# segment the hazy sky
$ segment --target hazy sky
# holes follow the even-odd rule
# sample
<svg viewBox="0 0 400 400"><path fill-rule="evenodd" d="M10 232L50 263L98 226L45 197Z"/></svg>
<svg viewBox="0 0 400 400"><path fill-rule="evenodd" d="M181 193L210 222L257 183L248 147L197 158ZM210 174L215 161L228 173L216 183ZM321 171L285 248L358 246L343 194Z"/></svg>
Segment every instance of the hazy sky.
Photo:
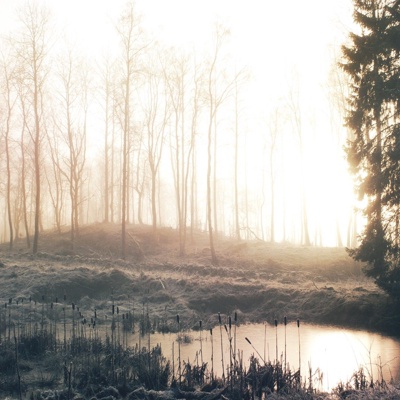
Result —
<svg viewBox="0 0 400 400"><path fill-rule="evenodd" d="M352 0L288 0L284 2L265 0L137 0L135 4L138 11L142 16L143 25L157 36L158 40L172 46L194 48L199 52L209 43L216 21L231 29L230 51L239 66L247 65L257 81L262 81L271 98L278 95L294 68L303 80L318 84L325 79L327 69L330 65L334 47L343 42L351 25L352 9ZM114 27L126 0L33 0L46 3L52 11L57 27L61 29L70 42L85 53L94 57L111 52L116 48ZM16 10L24 4L25 0L0 0L0 30L6 32L16 26Z"/></svg>

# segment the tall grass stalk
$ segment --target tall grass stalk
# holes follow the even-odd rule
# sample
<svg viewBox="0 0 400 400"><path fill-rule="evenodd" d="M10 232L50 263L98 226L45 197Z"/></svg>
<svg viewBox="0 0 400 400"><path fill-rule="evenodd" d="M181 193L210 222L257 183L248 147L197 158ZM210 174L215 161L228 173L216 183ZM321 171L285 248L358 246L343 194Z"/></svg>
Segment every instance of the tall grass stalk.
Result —
<svg viewBox="0 0 400 400"><path fill-rule="evenodd" d="M42 305L41 309L42 307L41 318L41 333L44 334L44 311L45 301L45 297L46 296L42 295Z"/></svg>
<svg viewBox="0 0 400 400"><path fill-rule="evenodd" d="M276 335L276 357L275 359L277 363L278 361L278 328L277 330L278 323L277 319L274 320Z"/></svg>
<svg viewBox="0 0 400 400"><path fill-rule="evenodd" d="M211 327L210 329L211 347L211 381L213 384L214 380L214 354L213 337L213 331Z"/></svg>
<svg viewBox="0 0 400 400"><path fill-rule="evenodd" d="M175 382L175 363L174 348L175 342L172 342L172 381Z"/></svg>
<svg viewBox="0 0 400 400"><path fill-rule="evenodd" d="M147 322L148 346L148 367L150 371L151 357L151 336L150 321L148 305L148 301L147 304Z"/></svg>
<svg viewBox="0 0 400 400"><path fill-rule="evenodd" d="M63 319L64 337L64 351L66 354L67 346L67 341L66 336L67 338L66 331L66 294L64 294L63 298L64 302L63 309Z"/></svg>
<svg viewBox="0 0 400 400"><path fill-rule="evenodd" d="M10 342L11 338L11 310L12 298L10 298L8 304L8 342ZM7 307L7 304L4 305Z"/></svg>
<svg viewBox="0 0 400 400"><path fill-rule="evenodd" d="M19 400L22 400L21 380L21 378L19 366L18 347L18 340L15 331L15 325L14 327L14 333L15 351L15 355L16 369L18 384L18 388Z"/></svg>
<svg viewBox="0 0 400 400"><path fill-rule="evenodd" d="M181 383L181 360L180 343L181 339L180 334L181 331L180 326L180 320L179 313L176 317L177 322L178 326L178 368L179 386Z"/></svg>
<svg viewBox="0 0 400 400"><path fill-rule="evenodd" d="M33 337L32 336L32 299L30 295L29 302L29 338Z"/></svg>
<svg viewBox="0 0 400 400"><path fill-rule="evenodd" d="M230 328L228 331L228 328L226 324L225 323L224 327L228 337L229 345L229 364L227 369L228 375L228 381L231 382L232 382L232 350L233 352L232 345L231 336L231 332ZM228 320L229 322L229 318L228 316Z"/></svg>
<svg viewBox="0 0 400 400"><path fill-rule="evenodd" d="M236 331L238 318L237 317L237 313L235 310L234 317L234 364L236 369L236 354L237 350L236 341Z"/></svg>
<svg viewBox="0 0 400 400"><path fill-rule="evenodd" d="M221 350L221 354L222 372L222 380L225 385L224 361L223 341L222 328L222 321L220 313L218 311L218 316L220 331L220 336Z"/></svg>
<svg viewBox="0 0 400 400"><path fill-rule="evenodd" d="M266 352L267 336L267 324L268 323L264 322L264 360L266 360Z"/></svg>
<svg viewBox="0 0 400 400"><path fill-rule="evenodd" d="M120 347L120 327L119 312L119 308L117 305L116 309L117 315L116 320L117 318L117 335L116 346Z"/></svg>
<svg viewBox="0 0 400 400"><path fill-rule="evenodd" d="M200 351L201 361L201 365L203 365L203 358L202 341L202 320L199 321L200 333Z"/></svg>
<svg viewBox="0 0 400 400"><path fill-rule="evenodd" d="M284 369L286 375L287 356L287 318L288 317L284 316L284 351Z"/></svg>
<svg viewBox="0 0 400 400"><path fill-rule="evenodd" d="M72 303L72 343L76 342L75 341L75 305L76 304Z"/></svg>
<svg viewBox="0 0 400 400"><path fill-rule="evenodd" d="M234 378L234 350L232 342L233 339L232 334L232 320L230 315L228 319L229 332L228 337L229 337L230 355L230 373L231 389L232 387L232 386Z"/></svg>
<svg viewBox="0 0 400 400"><path fill-rule="evenodd" d="M258 351L247 337L245 337L245 340L250 344L253 349L257 354L260 358L261 360L264 364L265 366L266 364L265 359L263 359L263 358Z"/></svg>
<svg viewBox="0 0 400 400"><path fill-rule="evenodd" d="M114 300L112 297L112 313L111 332L111 366L112 378L112 382L114 382L115 372L115 318L114 313L115 315L115 309Z"/></svg>
<svg viewBox="0 0 400 400"><path fill-rule="evenodd" d="M300 321L301 320L297 319L298 337L298 349L299 367L299 373L301 377L301 348L300 331Z"/></svg>

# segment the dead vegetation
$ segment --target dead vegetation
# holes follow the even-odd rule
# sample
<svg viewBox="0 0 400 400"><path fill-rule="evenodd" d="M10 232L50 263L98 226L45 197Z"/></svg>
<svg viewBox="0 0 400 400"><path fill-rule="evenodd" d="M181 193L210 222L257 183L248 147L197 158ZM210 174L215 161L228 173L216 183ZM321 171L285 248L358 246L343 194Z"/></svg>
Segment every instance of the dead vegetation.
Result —
<svg viewBox="0 0 400 400"><path fill-rule="evenodd" d="M35 257L24 247L25 241L16 242L14 253L8 253L7 244L0 245L0 290L4 298L21 296L38 298L43 294L50 298L66 294L76 303L85 298L85 302L92 303L108 300L113 291L119 296L140 303L145 295L149 300L151 314L163 313L172 318L178 312L187 319L202 319L210 313L239 311L242 320L250 322L271 321L283 315L308 322L325 323L375 330L389 333L398 332L400 318L395 314L393 304L362 272L362 266L351 259L343 248L324 248L295 246L287 244L272 244L259 241L239 241L228 238L218 238L217 253L220 263L218 267L211 265L207 233L197 232L188 240L186 257L178 257L179 237L177 232L170 228L161 228L155 236L149 226L128 226L128 252L125 260L120 260L120 226L111 224L95 224L82 227L73 252L69 240L69 232L44 232L41 237L39 252Z"/></svg>
<svg viewBox="0 0 400 400"><path fill-rule="evenodd" d="M227 238L219 238L217 250L220 263L218 267L211 265L207 234L198 232L188 244L186 257L178 257L178 233L172 229L160 229L155 238L149 227L129 226L129 249L125 261L119 258L119 225L97 224L82 228L75 249L71 250L68 232L43 232L39 253L34 256L24 248L24 241L17 242L13 253L8 252L7 244L0 245L0 300L5 304L12 300L13 308L22 311L21 302L29 309L33 303L38 317L45 309L61 324L63 315L61 310L72 305L104 314L119 303L121 312L128 312L122 305L129 306L133 318L139 318L140 312L151 316L153 325L165 331L176 329L176 316L180 315L186 330L197 326L199 319L207 326L215 325L215 314L237 315L241 322L269 322L286 317L290 320L300 319L305 322L323 323L381 331L387 333L398 333L400 319L388 297L363 275L361 265L354 262L343 249L292 246L287 244L271 244L258 241L237 241ZM348 384L342 391L358 399L358 389ZM40 380L56 380L51 374L59 370L52 368L41 375ZM12 342L3 355L15 360ZM22 360L20 366L26 379L30 365ZM142 393L140 398L152 398L151 390ZM7 326L5 310L2 325ZM18 381L10 381L17 390ZM65 348L65 340L57 345ZM160 398L168 393L164 391Z"/></svg>

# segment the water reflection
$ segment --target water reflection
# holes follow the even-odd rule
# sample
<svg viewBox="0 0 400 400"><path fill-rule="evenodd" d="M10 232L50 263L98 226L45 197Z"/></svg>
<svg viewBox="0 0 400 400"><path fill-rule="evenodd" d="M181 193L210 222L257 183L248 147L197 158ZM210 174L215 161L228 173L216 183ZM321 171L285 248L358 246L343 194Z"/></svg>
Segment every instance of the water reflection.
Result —
<svg viewBox="0 0 400 400"><path fill-rule="evenodd" d="M369 332L314 325L302 324L299 329L295 323L290 323L285 327L284 325L272 326L268 324L252 324L238 326L234 336L234 326L231 331L232 339L230 343L228 334L222 326L222 347L219 327L214 328L212 336L209 330L185 332L191 342L179 344L181 361L188 362L193 365L199 364L203 361L207 363L210 372L212 367L217 376L222 377L222 361L223 357L225 368L229 364L230 346L238 353L247 367L251 355L270 361L278 360L289 365L292 370L297 370L300 366L302 378L309 380L311 368L312 374L313 386L321 390L329 391L335 387L340 381L347 382L355 371L363 368L366 375L375 381L382 378L387 381L400 379L400 340ZM175 372L178 367L178 346L176 334L154 334L141 340L142 346L148 346L149 339L151 347L161 343L162 351L166 358L174 362ZM132 335L129 345L136 345L139 341L138 335Z"/></svg>

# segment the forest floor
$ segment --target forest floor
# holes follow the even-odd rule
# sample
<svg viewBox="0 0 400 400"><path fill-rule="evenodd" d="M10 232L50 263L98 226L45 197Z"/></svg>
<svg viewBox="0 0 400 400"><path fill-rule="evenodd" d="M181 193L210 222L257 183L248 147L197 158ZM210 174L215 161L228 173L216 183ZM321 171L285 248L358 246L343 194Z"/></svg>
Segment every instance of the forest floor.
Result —
<svg viewBox="0 0 400 400"><path fill-rule="evenodd" d="M247 241L221 237L215 242L219 265L212 265L207 233L197 231L187 242L185 256L179 256L179 238L177 230L160 228L155 236L149 226L127 226L127 250L125 259L120 258L120 227L112 224L95 224L82 227L73 249L71 248L70 233L43 232L40 237L38 254L33 255L21 238L10 251L7 243L0 244L0 304L31 299L49 308L50 303L74 304L82 310L110 315L114 304L123 313L132 311L138 315L145 309L151 320L156 321L163 330L177 331L176 317L180 317L181 329L197 327L201 319L205 329L218 325L218 312L225 317L236 313L239 323L270 322L288 320L361 329L396 335L400 330L399 308L362 272L362 265L351 259L344 248L305 247L279 243L272 244L257 240ZM5 311L0 311L0 323L7 324ZM143 398L153 398L148 394ZM3 339L6 333L3 326ZM400 394L397 390L394 398Z"/></svg>
<svg viewBox="0 0 400 400"><path fill-rule="evenodd" d="M218 323L217 313L233 315L235 311L241 322L272 322L285 316L290 320L299 319L305 322L351 327L393 334L400 332L398 309L374 283L363 274L361 265L350 258L344 248L328 248L296 246L288 244L271 244L260 241L239 241L221 237L216 243L219 266L211 265L207 233L198 233L186 244L186 256L180 258L178 234L174 229L163 228L154 236L150 227L128 226L126 260L120 259L120 227L112 224L96 224L81 228L74 250L71 250L69 233L46 232L41 235L38 254L33 256L22 240L14 244L14 250L10 253L7 244L0 245L0 301L20 297L31 298L39 301L44 297L49 301L66 296L68 301L94 308L101 309L113 298L117 304L132 304L138 307L146 300L150 315L172 320L179 314L187 327L202 320L211 325Z"/></svg>

